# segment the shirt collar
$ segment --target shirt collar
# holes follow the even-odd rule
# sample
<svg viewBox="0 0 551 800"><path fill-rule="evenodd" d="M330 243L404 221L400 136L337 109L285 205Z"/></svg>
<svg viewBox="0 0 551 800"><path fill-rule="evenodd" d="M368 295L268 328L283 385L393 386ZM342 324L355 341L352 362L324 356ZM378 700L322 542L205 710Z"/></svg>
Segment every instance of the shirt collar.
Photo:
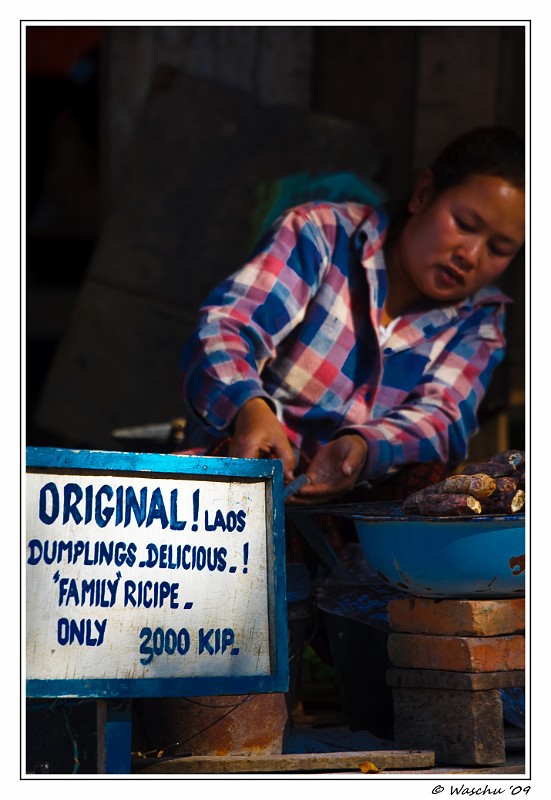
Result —
<svg viewBox="0 0 551 800"><path fill-rule="evenodd" d="M370 208L367 215L358 228L356 234L356 245L361 260L365 266L369 266L368 262L377 252L381 251L387 234L389 222L389 212L387 206L383 205L374 208Z"/></svg>

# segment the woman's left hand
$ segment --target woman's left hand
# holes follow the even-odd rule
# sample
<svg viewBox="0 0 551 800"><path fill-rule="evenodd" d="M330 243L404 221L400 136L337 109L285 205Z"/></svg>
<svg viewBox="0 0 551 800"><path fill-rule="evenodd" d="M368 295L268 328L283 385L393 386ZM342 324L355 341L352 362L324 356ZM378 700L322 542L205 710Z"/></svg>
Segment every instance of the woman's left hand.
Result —
<svg viewBox="0 0 551 800"><path fill-rule="evenodd" d="M321 504L329 502L354 488L366 460L368 448L366 441L360 436L355 434L347 434L336 439L323 446L313 458L306 472L309 482L295 495L289 499L289 503L300 504Z"/></svg>

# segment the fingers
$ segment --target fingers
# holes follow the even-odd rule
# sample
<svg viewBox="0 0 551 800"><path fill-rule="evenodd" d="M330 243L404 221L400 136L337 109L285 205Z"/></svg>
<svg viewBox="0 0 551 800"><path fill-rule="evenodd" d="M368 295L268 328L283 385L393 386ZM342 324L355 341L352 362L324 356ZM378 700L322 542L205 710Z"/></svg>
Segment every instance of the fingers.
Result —
<svg viewBox="0 0 551 800"><path fill-rule="evenodd" d="M350 476L361 471L364 465L367 453L367 446L364 440L359 437L355 437L359 440L359 443L352 446L342 462L342 467L341 467L343 475Z"/></svg>
<svg viewBox="0 0 551 800"><path fill-rule="evenodd" d="M288 498L287 502L291 504L302 505L328 505L345 496L354 488L354 482L349 485L340 487L338 490L335 485L332 484L329 491L326 486L313 486L309 484L294 495Z"/></svg>
<svg viewBox="0 0 551 800"><path fill-rule="evenodd" d="M242 407L236 416L233 437L229 449L230 456L244 458L281 458L286 481L290 481L294 479L295 459L295 454L289 441L285 430L269 406L260 398L253 398Z"/></svg>
<svg viewBox="0 0 551 800"><path fill-rule="evenodd" d="M361 472L367 456L367 445L364 439L356 435L341 437L330 442L319 451L312 461L306 473L309 483L289 501L299 504L325 503L329 502L353 489Z"/></svg>
<svg viewBox="0 0 551 800"><path fill-rule="evenodd" d="M255 458L260 457L259 443L251 437L237 436L232 438L229 447L229 456L236 458Z"/></svg>
<svg viewBox="0 0 551 800"><path fill-rule="evenodd" d="M272 455L281 459L283 466L284 475L286 480L291 481L293 480L295 476L296 456L286 436L283 441L279 441L273 444Z"/></svg>
<svg viewBox="0 0 551 800"><path fill-rule="evenodd" d="M354 479L342 479L338 481L332 480L315 482L308 473L309 483L301 489L297 496L299 499L308 498L313 498L317 501L324 497L336 497L351 490L354 486Z"/></svg>
<svg viewBox="0 0 551 800"><path fill-rule="evenodd" d="M264 431L260 431L257 435L251 434L244 436L234 438L231 443L229 449L230 456L240 458L278 458L282 461L285 478L288 480L293 480L296 459L294 452L285 435L283 439L267 437Z"/></svg>

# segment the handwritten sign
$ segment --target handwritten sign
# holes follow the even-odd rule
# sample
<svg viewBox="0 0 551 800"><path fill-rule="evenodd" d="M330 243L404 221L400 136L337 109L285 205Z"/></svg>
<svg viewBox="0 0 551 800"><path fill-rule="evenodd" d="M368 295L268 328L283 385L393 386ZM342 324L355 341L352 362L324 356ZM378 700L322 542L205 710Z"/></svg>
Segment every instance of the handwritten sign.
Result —
<svg viewBox="0 0 551 800"><path fill-rule="evenodd" d="M244 693L286 690L288 680L287 629L285 600L283 481L280 461L28 448L26 487L26 671L28 696L166 696Z"/></svg>

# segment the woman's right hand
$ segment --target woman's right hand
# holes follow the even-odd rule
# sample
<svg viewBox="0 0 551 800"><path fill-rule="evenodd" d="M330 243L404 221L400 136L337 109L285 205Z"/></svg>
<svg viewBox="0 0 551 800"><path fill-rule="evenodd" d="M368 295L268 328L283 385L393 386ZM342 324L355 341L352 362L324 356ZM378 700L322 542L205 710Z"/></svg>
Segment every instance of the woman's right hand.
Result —
<svg viewBox="0 0 551 800"><path fill-rule="evenodd" d="M266 458L275 457L282 459L285 481L293 481L296 458L286 433L283 427L270 407L262 398L256 397L247 401L238 412L234 420L234 430L228 453L231 457L250 458Z"/></svg>

